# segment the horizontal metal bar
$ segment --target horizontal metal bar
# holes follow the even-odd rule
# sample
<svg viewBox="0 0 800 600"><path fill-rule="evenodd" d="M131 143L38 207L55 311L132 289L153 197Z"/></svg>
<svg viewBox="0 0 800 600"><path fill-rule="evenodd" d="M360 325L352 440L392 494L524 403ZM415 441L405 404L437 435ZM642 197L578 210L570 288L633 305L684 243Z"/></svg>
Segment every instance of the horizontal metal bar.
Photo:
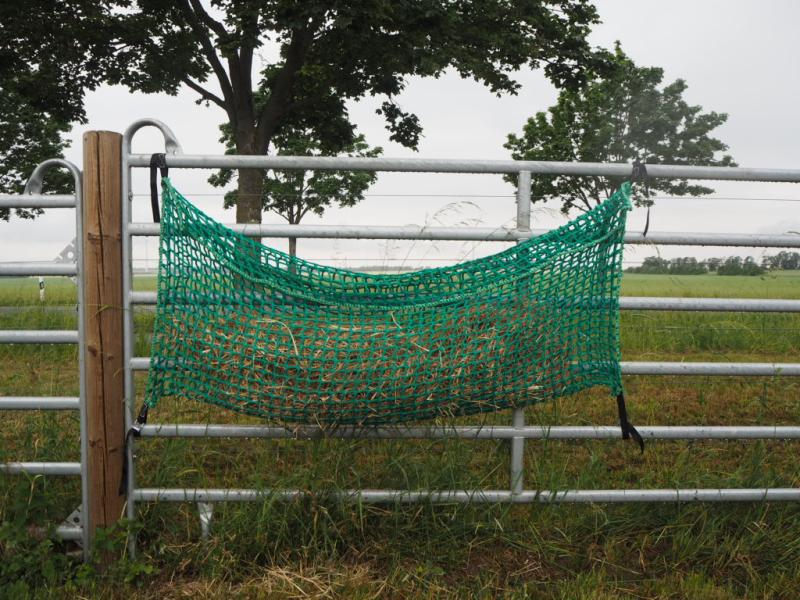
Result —
<svg viewBox="0 0 800 600"><path fill-rule="evenodd" d="M752 234L730 233L710 233L650 232L645 236L639 232L627 232L624 237L625 244L634 244L689 246L745 247L770 247L791 248L800 247L800 235L792 234Z"/></svg>
<svg viewBox="0 0 800 600"><path fill-rule="evenodd" d="M550 230L536 229L529 231L520 231L512 229L483 227L468 228L464 227L385 226L285 225L224 224L229 228L250 237L283 238L287 237L306 238L364 239L452 240L457 241L491 241L514 242L543 235ZM800 235L786 234L765 234L652 232L645 236L640 232L626 232L624 240L630 244L719 246L768 247L800 247ZM160 224L137 222L128 226L128 234L134 236L159 236Z"/></svg>
<svg viewBox="0 0 800 600"><path fill-rule="evenodd" d="M511 229L483 227L468 228L464 227L429 227L412 225L400 226L350 226L316 225L246 224L228 223L224 226L249 237L269 237L282 238L286 237L350 239L400 239L476 241L501 241L512 242L542 234L547 230L537 230L533 232L521 232ZM159 236L160 224L141 222L134 222L129 225L128 230L131 236Z"/></svg>
<svg viewBox="0 0 800 600"><path fill-rule="evenodd" d="M78 331L74 330L0 330L0 343L11 343L28 344L51 343L57 344L78 343Z"/></svg>
<svg viewBox="0 0 800 600"><path fill-rule="evenodd" d="M800 312L800 300L768 299L709 298L642 297L620 297L620 308L624 310L656 310L679 311L714 311L737 312Z"/></svg>
<svg viewBox="0 0 800 600"><path fill-rule="evenodd" d="M0 208L74 208L76 205L76 200L74 195L23 194L0 194Z"/></svg>
<svg viewBox="0 0 800 600"><path fill-rule="evenodd" d="M77 267L75 263L37 262L7 262L5 263L0 263L0 276L43 276L47 275L54 276L75 276L77 273Z"/></svg>
<svg viewBox="0 0 800 600"><path fill-rule="evenodd" d="M157 292L143 291L131 291L129 295L130 301L132 304L145 305L153 305L157 303Z"/></svg>
<svg viewBox="0 0 800 600"><path fill-rule="evenodd" d="M357 439L428 439L455 438L483 440L511 439L515 438L572 440L577 439L614 439L622 437L619 426L526 426L522 427L481 425L465 426L418 426L340 427L328 430L317 427L284 427L260 425L187 424L152 424L142 427L141 436L149 438L243 438L298 439L342 438ZM800 439L800 426L640 426L636 428L645 439L660 440L692 440L715 439L720 440L771 439Z"/></svg>
<svg viewBox="0 0 800 600"><path fill-rule="evenodd" d="M78 462L8 462L4 463L0 463L0 472L8 474L18 474L49 475L72 476L81 474L81 464Z"/></svg>
<svg viewBox="0 0 800 600"><path fill-rule="evenodd" d="M622 361L621 365L622 373L626 375L694 375L725 376L800 376L800 363L748 363L674 362L630 362ZM131 370L148 370L150 359L146 357L135 357L131 359L130 366Z"/></svg>
<svg viewBox="0 0 800 600"><path fill-rule="evenodd" d="M63 541L82 541L83 528L79 526L67 526L63 525L57 527L54 534Z"/></svg>
<svg viewBox="0 0 800 600"><path fill-rule="evenodd" d="M626 375L694 375L727 376L800 376L800 363L739 363L709 362L628 362L621 362L622 373Z"/></svg>
<svg viewBox="0 0 800 600"><path fill-rule="evenodd" d="M333 491L325 495L345 500L368 503L405 503L426 502L441 503L502 502L521 503L608 503L631 502L742 502L781 501L800 501L800 488L744 488L712 489L662 489L526 491L517 494L507 490L479 490L417 491L369 489ZM208 489L177 488L140 488L133 491L133 498L138 501L199 502L222 502L226 501L245 502L262 501L268 498L293 500L313 494L303 490Z"/></svg>
<svg viewBox="0 0 800 600"><path fill-rule="evenodd" d="M620 308L624 310L658 310L681 311L711 311L744 312L800 312L800 300L716 298L685 298L663 297L620 297ZM147 305L154 305L157 301L157 292L135 291L130 293L130 300L132 304Z"/></svg>
<svg viewBox="0 0 800 600"><path fill-rule="evenodd" d="M78 409L80 405L80 399L77 397L17 397L11 396L9 397L0 397L0 410L49 410Z"/></svg>
<svg viewBox="0 0 800 600"><path fill-rule="evenodd" d="M232 168L370 171L504 174L525 171L535 174L626 177L631 175L632 165L625 163L605 163L538 161L400 158L307 157L258 155L206 155L166 154L166 162L168 167L195 168ZM757 181L800 182L800 169L788 169L729 167L713 167L647 164L647 170L649 177L662 178ZM132 153L128 158L128 165L135 167L150 167L150 155Z"/></svg>

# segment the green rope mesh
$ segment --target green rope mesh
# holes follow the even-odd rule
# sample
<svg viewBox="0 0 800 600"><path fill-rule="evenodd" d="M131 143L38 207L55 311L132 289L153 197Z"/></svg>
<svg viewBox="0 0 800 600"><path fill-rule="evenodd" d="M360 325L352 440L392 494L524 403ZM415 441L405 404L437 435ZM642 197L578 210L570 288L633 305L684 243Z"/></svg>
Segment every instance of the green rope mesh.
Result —
<svg viewBox="0 0 800 600"><path fill-rule="evenodd" d="M625 184L609 199L564 226L493 255L451 266L400 274L366 274L315 264L264 246L215 222L187 200L164 178L157 310L146 402L151 409L165 396L189 398L283 423L371 425L486 412L551 400L597 385L607 386L614 395L621 392L618 301L621 276L622 241L630 202L630 184Z"/></svg>

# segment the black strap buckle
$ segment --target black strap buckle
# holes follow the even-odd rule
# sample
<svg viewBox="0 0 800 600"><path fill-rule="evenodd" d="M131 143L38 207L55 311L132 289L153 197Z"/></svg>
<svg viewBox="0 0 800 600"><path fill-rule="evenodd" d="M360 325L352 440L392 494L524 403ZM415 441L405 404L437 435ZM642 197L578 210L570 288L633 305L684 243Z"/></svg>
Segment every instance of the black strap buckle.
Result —
<svg viewBox="0 0 800 600"><path fill-rule="evenodd" d="M644 453L644 441L641 435L632 424L628 420L625 402L624 393L617 394L617 402L622 439L626 440L632 438L635 440L639 447L641 453Z"/></svg>
<svg viewBox="0 0 800 600"><path fill-rule="evenodd" d="M632 167L631 180L632 183L644 183L645 187L645 191L648 201L650 197L649 182L649 177L646 166L645 164L636 159L633 163ZM642 235L646 238L650 224L650 203L647 207L646 221Z"/></svg>
<svg viewBox="0 0 800 600"><path fill-rule="evenodd" d="M139 438L141 434L142 427L147 423L148 412L149 408L147 404L144 404L141 409L136 419L127 432L125 438L122 457L123 463L122 474L119 489L119 496L126 495L128 479L128 461L127 457L129 445L132 437Z"/></svg>
<svg viewBox="0 0 800 600"><path fill-rule="evenodd" d="M646 165L637 159L635 159L632 165L631 181L635 183L642 182L646 182L648 175Z"/></svg>
<svg viewBox="0 0 800 600"><path fill-rule="evenodd" d="M154 223L160 223L160 216L158 198L158 191L157 170L160 171L161 178L168 177L168 168L166 162L166 155L163 153L155 153L151 155L150 166L150 179L151 205Z"/></svg>

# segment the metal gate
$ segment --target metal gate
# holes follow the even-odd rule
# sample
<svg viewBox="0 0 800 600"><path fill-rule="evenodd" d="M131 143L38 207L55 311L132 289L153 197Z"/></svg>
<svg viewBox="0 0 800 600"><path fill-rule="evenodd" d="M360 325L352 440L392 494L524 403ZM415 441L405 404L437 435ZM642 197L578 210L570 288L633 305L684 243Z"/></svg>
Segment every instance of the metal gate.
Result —
<svg viewBox="0 0 800 600"><path fill-rule="evenodd" d="M78 296L77 308L78 330L0 330L0 344L78 344L79 397L34 397L0 396L0 411L39 410L79 410L80 457L78 462L12 462L0 463L0 471L9 474L20 474L74 476L81 476L81 503L55 531L63 539L76 540L82 545L85 559L89 556L89 528L84 526L84 509L87 505L89 479L86 472L87 451L84 354L85 350L83 284L82 208L82 173L76 165L63 159L50 159L39 164L29 178L23 194L19 195L0 195L0 208L45 208L75 209L76 219L75 226L76 242L71 262L54 262L50 264L33 262L0 262L0 276L71 276L75 278ZM72 175L74 183L74 195L50 195L42 193L42 183L45 175L50 169L64 168Z"/></svg>
<svg viewBox="0 0 800 600"><path fill-rule="evenodd" d="M134 372L148 370L149 356L134 356L133 307L156 304L156 292L133 292L132 238L159 235L159 224L131 222L132 189L131 170L150 167L150 155L131 153L132 138L144 126L156 126L164 136L168 168L237 168L505 174L518 177L516 228L510 229L470 227L282 225L231 225L233 229L253 237L338 238L429 240L519 241L545 232L530 227L530 177L545 174L629 177L631 165L619 164L515 161L208 155L185 155L170 128L153 118L133 122L123 135L121 160L123 317L125 429L131 427L135 395ZM619 426L526 426L523 410L514 410L509 425L394 426L338 429L333 436L369 439L407 438L447 438L509 440L511 445L509 484L506 489L449 490L355 489L338 492L342 498L374 503L415 502L580 502L799 501L800 488L599 489L537 490L525 489L523 452L526 439L606 439L620 437ZM169 501L198 503L203 531L207 533L215 501L259 501L269 495L289 499L304 495L304 490L157 488L136 487L133 443L127 444L127 518L137 519L137 502ZM287 428L267 425L156 423L143 426L139 443L158 437L310 439L332 434L315 427ZM800 376L800 363L662 362L622 362L624 375L730 376ZM625 297L620 299L621 310L756 312L800 312L800 299L782 300L752 299ZM690 233L626 233L626 244L693 246L800 248L800 235ZM800 439L800 426L729 426L642 426L637 428L645 440ZM764 169L647 165L648 176L668 178L784 182L800 182L800 169ZM0 343L79 343L83 355L84 335L82 327L74 332L1 331ZM84 507L88 492L83 434L81 463L9 463L2 466L8 472L39 472L47 474L83 474ZM85 429L85 384L81 376L81 399L1 398L1 409L48 408L81 408L82 433ZM76 179L76 197L30 195L0 198L0 206L80 207L80 173L72 166ZM0 275L81 275L79 252L76 266L19 264L0 266ZM90 539L85 527L61 528L62 535ZM48 160L40 169L67 162Z"/></svg>

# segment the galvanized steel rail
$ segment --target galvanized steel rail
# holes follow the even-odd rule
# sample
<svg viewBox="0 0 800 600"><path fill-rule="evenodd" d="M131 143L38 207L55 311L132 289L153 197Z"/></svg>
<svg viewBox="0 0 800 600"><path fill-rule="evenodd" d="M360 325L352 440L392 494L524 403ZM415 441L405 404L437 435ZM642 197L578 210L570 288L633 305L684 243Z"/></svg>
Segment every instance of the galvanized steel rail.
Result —
<svg viewBox="0 0 800 600"><path fill-rule="evenodd" d="M248 237L275 238L290 237L324 239L388 239L411 240L474 241L516 242L545 234L549 230L543 229L520 230L503 228L468 227L388 226L329 226L325 225L237 224L228 223L227 227ZM658 245L740 247L778 247L783 248L800 247L800 234L784 234L780 235L758 234L685 233L679 232L651 232L645 236L638 232L627 232L624 237L625 244ZM129 234L135 237L157 237L160 232L160 224L136 222L129 225Z"/></svg>
<svg viewBox="0 0 800 600"><path fill-rule="evenodd" d="M78 330L0 330L0 343L9 344L69 344L78 343L80 338Z"/></svg>
<svg viewBox="0 0 800 600"><path fill-rule="evenodd" d="M0 276L77 276L77 269L75 264L50 262L5 262L0 264Z"/></svg>
<svg viewBox="0 0 800 600"><path fill-rule="evenodd" d="M306 157L258 155L189 155L176 152L177 147L174 136L169 132L174 145L167 149L166 163L168 167L215 169L223 168L230 169L333 170L384 172L407 172L493 174L516 174L528 172L534 175L612 176L626 178L631 175L631 165L626 163L603 163L581 162L490 160L403 158ZM743 167L715 167L647 164L647 174L654 178L778 182L800 183L800 169L747 168ZM131 167L148 167L150 163L150 154L131 154L126 163ZM128 131L142 127L137 121ZM162 131L169 131L165 125L158 124Z"/></svg>
<svg viewBox="0 0 800 600"><path fill-rule="evenodd" d="M76 200L74 195L58 195L36 194L0 194L0 208L76 208Z"/></svg>
<svg viewBox="0 0 800 600"><path fill-rule="evenodd" d="M694 488L690 489L593 490L551 490L515 492L508 490L455 490L441 491L375 490L371 489L331 491L323 496L356 502L382 504L429 502L434 503L462 503L481 502L527 504L532 503L601 503L648 502L800 502L800 488ZM289 501L316 495L308 490L297 490L185 488L141 488L134 491L133 498L138 501L161 502L256 502L274 498Z"/></svg>
<svg viewBox="0 0 800 600"><path fill-rule="evenodd" d="M705 376L747 376L762 377L791 376L795 377L800 376L800 363L739 363L709 362L621 361L620 366L623 375ZM150 361L149 357L134 357L129 363L131 371L145 371L149 369Z"/></svg>
<svg viewBox="0 0 800 600"><path fill-rule="evenodd" d="M250 425L157 423L144 426L141 431L142 437L165 438L239 438L308 440L325 439L333 437L351 439L441 439L504 440L516 438L562 440L617 439L621 436L619 426L551 426L547 425L505 426L492 425L410 426L339 427L334 430L310 426L286 427L263 425ZM643 438L653 440L781 440L800 439L800 426L641 426L636 428Z"/></svg>
<svg viewBox="0 0 800 600"><path fill-rule="evenodd" d="M38 397L16 396L8 396L4 397L0 397L0 410L78 410L80 407L80 397Z"/></svg>
<svg viewBox="0 0 800 600"><path fill-rule="evenodd" d="M687 298L665 297L636 297L630 296L620 298L620 309L624 310L687 311L744 312L800 312L800 300L782 299L750 299L728 298ZM146 291L134 291L129 294L130 303L134 305L155 305L157 301L157 293Z"/></svg>
<svg viewBox="0 0 800 600"><path fill-rule="evenodd" d="M81 475L82 471L80 462L8 462L4 463L0 463L0 471L9 474L55 475L66 475L68 476Z"/></svg>

